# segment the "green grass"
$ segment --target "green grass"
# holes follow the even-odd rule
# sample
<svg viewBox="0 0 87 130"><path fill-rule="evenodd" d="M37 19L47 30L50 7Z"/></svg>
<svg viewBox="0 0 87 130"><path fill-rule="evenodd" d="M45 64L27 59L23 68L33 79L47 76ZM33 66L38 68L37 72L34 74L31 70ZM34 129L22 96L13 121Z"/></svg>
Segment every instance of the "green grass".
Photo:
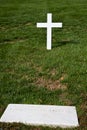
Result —
<svg viewBox="0 0 87 130"><path fill-rule="evenodd" d="M76 106L80 125L80 127L72 130L85 130L87 127L87 84L87 1L85 0L36 0L0 0L0 116L1 116L9 103L38 104L42 104L65 105L72 105ZM53 29L52 40L52 50L47 52L46 47L46 29L37 28L36 25L37 22L46 22L47 13L53 13L53 22L63 22L63 29ZM50 128L37 127L31 126L27 126L20 124L2 124L1 122L0 127L4 130L32 130L41 129L39 130L52 129ZM59 82L60 88L51 90L49 87L49 81L51 82L51 86L54 87L54 83ZM67 88L63 88L64 85ZM57 130L61 130L58 127Z"/></svg>

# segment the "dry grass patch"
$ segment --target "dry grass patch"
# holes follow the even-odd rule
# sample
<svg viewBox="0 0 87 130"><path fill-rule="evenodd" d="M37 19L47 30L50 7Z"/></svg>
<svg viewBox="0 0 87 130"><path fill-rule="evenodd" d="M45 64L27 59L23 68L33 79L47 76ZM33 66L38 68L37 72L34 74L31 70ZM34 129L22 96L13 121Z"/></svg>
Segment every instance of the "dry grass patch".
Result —
<svg viewBox="0 0 87 130"><path fill-rule="evenodd" d="M72 103L69 99L68 97L68 93L67 92L63 92L59 97L60 101L62 102L66 105L70 106Z"/></svg>
<svg viewBox="0 0 87 130"><path fill-rule="evenodd" d="M43 86L47 88L48 89L52 90L63 89L67 89L67 85L61 83L61 79L55 80L47 79L43 77L41 77L36 80L36 85L40 86L39 87Z"/></svg>
<svg viewBox="0 0 87 130"><path fill-rule="evenodd" d="M29 22L25 24L26 26L33 25L33 23Z"/></svg>
<svg viewBox="0 0 87 130"><path fill-rule="evenodd" d="M0 43L0 45L7 44L13 44L25 42L27 39L15 39L13 40L7 40L3 42Z"/></svg>
<svg viewBox="0 0 87 130"><path fill-rule="evenodd" d="M84 126L87 127L87 94L83 94L85 95L81 94L81 98L85 101L81 104L80 108L83 112L81 116L79 116L79 119L80 125L84 127Z"/></svg>

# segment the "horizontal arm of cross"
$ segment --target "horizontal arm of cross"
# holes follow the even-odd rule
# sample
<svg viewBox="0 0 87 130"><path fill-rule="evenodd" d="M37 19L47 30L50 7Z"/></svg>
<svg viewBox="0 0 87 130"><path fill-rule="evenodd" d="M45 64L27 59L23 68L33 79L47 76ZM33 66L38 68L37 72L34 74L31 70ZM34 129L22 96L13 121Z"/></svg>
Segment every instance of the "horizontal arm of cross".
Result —
<svg viewBox="0 0 87 130"><path fill-rule="evenodd" d="M62 27L62 23L51 23L50 26L54 28L61 28Z"/></svg>
<svg viewBox="0 0 87 130"><path fill-rule="evenodd" d="M47 23L37 23L37 27L46 28L47 27Z"/></svg>
<svg viewBox="0 0 87 130"><path fill-rule="evenodd" d="M62 27L62 23L49 23L51 24L45 23L37 23L37 27L45 28L49 27L54 28L58 28L56 27L61 28Z"/></svg>

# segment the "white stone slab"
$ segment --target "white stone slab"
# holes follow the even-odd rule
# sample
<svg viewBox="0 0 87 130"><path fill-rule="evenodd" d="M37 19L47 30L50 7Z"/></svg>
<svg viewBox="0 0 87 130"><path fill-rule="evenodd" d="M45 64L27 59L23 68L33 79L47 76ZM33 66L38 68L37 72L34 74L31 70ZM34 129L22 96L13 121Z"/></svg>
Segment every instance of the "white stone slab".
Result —
<svg viewBox="0 0 87 130"><path fill-rule="evenodd" d="M45 126L60 127L64 128L71 127L75 127L79 126L76 110L77 109L73 106L62 106L46 105L32 105L16 104L9 104L7 108L2 116L0 120L0 122L13 123L13 122L22 123L30 125L34 125L38 126L40 125Z"/></svg>

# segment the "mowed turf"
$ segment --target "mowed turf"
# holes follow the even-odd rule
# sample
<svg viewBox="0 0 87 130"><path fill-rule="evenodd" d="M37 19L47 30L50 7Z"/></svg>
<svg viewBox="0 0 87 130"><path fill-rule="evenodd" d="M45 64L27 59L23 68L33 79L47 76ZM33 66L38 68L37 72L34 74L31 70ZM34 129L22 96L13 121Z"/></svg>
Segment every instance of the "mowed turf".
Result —
<svg viewBox="0 0 87 130"><path fill-rule="evenodd" d="M85 130L87 127L87 0L54 0L56 1L50 0L0 0L0 116L1 116L9 103L30 104L42 104L65 105L76 106L80 125L80 127L72 130ZM36 27L37 22L47 22L47 13L52 13L53 18L53 22L63 22L63 28L61 29L57 28L52 30L52 50L47 52L46 47L46 29ZM27 126L20 124L8 124L0 123L0 128L4 130L45 130L49 130L54 128ZM60 127L55 129L60 130Z"/></svg>

